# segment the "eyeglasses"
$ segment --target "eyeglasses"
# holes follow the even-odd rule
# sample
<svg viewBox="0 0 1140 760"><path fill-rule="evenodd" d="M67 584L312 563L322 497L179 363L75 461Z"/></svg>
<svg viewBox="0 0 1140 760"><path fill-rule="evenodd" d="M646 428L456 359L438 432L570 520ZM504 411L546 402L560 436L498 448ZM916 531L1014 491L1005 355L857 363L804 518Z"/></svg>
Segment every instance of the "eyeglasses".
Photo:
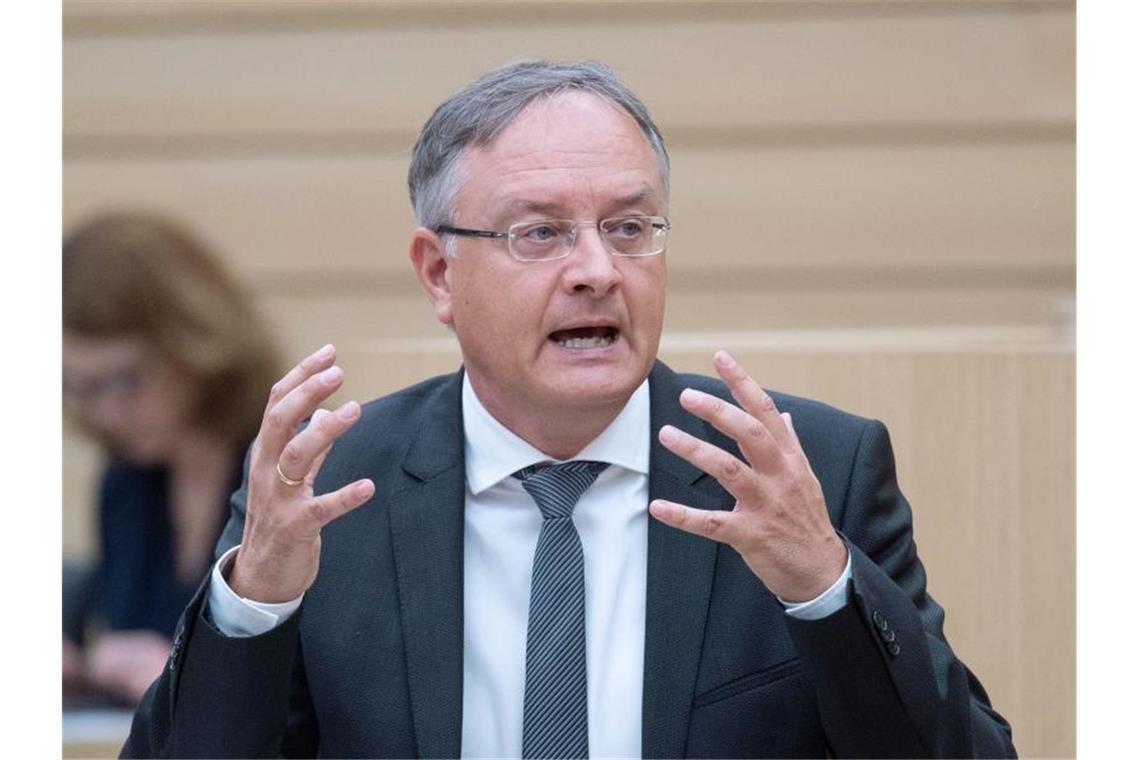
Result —
<svg viewBox="0 0 1140 760"><path fill-rule="evenodd" d="M436 233L472 237L504 239L513 258L523 262L532 262L558 259L568 256L575 245L578 229L582 225L595 226L604 245L612 255L626 257L648 257L664 252L670 226L667 218L658 216L625 216L604 219L599 221L549 220L530 221L513 224L504 232L459 228L448 225L438 225L433 229Z"/></svg>
<svg viewBox="0 0 1140 760"><path fill-rule="evenodd" d="M144 370L141 365L134 364L112 370L100 376L81 378L63 376L62 394L80 405L87 405L104 396L109 396L120 402L128 401L136 397L144 383Z"/></svg>

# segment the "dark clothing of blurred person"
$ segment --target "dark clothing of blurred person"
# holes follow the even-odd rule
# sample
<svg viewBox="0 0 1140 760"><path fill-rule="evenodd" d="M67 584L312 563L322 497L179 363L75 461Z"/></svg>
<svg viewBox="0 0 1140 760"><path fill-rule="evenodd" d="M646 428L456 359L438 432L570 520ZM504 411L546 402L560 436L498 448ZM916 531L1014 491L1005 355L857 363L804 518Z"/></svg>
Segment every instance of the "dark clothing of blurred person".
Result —
<svg viewBox="0 0 1140 760"><path fill-rule="evenodd" d="M98 570L98 581L101 592L97 611L103 615L109 631L150 630L170 639L173 635L176 622L212 563L212 546L183 562L176 555L175 517L170 499L171 473L167 466L140 466L124 460L112 461L104 472L99 501L99 541L102 552ZM203 534L219 535L229 515L227 499L217 500L213 523L203 514ZM226 492L232 492L241 486L241 458L235 458ZM189 572L178 572L180 563Z"/></svg>

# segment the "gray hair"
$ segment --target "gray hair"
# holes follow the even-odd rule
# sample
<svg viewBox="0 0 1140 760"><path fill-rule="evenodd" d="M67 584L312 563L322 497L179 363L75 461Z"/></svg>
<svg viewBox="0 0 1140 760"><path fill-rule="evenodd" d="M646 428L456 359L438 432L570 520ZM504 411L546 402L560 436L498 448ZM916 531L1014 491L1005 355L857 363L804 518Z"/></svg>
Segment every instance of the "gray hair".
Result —
<svg viewBox="0 0 1140 760"><path fill-rule="evenodd" d="M454 223L455 201L460 184L459 159L465 147L488 144L535 99L574 90L586 91L609 101L625 110L640 126L657 158L666 200L669 193L669 160L662 136L641 100L621 81L610 67L597 61L558 63L547 61L523 61L495 69L444 101L426 122L413 149L408 179L411 202L419 224L425 227Z"/></svg>

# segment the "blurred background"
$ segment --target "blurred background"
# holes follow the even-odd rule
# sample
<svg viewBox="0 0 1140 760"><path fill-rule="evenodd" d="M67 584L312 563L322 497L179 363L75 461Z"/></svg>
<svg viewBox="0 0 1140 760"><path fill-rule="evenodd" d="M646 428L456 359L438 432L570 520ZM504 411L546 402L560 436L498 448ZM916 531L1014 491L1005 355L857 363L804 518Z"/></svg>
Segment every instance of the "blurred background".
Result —
<svg viewBox="0 0 1140 760"><path fill-rule="evenodd" d="M458 366L458 347L432 316L406 259L412 217L404 180L411 144L436 103L486 70L520 57L607 61L645 101L665 136L673 162L669 294L662 357L679 369L710 372L712 351L728 347L766 387L818 398L888 424L894 440L902 486L914 506L917 540L935 598L946 608L948 641L984 682L1023 756L1063 757L1075 754L1074 368L1075 220L1075 4L1071 2L680 2L384 3L266 0L259 2L63 2L64 233L104 211L143 210L174 218L205 240L239 282L288 363L329 341L338 345L347 383L336 400L370 398ZM106 455L70 425L64 431L64 559L97 561L96 502ZM85 732L65 722L65 753L117 752L115 733Z"/></svg>

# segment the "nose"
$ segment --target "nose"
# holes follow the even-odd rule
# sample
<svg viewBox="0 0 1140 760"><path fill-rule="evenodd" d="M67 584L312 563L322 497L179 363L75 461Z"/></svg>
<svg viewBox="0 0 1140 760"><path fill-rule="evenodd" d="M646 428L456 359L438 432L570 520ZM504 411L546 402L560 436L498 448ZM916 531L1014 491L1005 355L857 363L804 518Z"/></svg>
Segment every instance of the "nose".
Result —
<svg viewBox="0 0 1140 760"><path fill-rule="evenodd" d="M605 246L596 225L583 224L579 228L574 248L566 259L563 276L567 289L576 293L584 293L596 296L604 296L619 285L622 278L614 257Z"/></svg>

